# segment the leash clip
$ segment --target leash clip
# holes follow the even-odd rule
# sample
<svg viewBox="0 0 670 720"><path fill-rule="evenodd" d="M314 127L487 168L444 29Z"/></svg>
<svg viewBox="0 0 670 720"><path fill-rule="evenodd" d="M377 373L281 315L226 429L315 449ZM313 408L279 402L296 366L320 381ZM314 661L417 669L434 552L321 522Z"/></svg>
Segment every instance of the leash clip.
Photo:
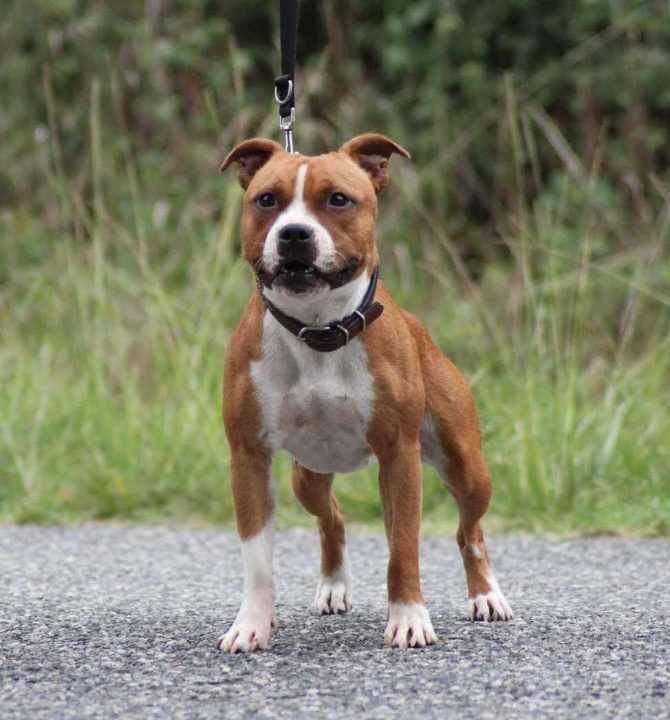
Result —
<svg viewBox="0 0 670 720"><path fill-rule="evenodd" d="M290 115L284 117L280 116L279 121L279 125L284 135L284 144L286 152L293 153L295 152L294 148L293 129L295 121L295 109L293 106L290 111ZM276 88L275 93L276 95Z"/></svg>
<svg viewBox="0 0 670 720"><path fill-rule="evenodd" d="M284 136L284 143L286 152L295 153L293 131L295 120L295 76L296 54L299 7L298 0L279 0L279 19L281 62L281 75L276 77L274 85L274 97L279 106L280 126Z"/></svg>

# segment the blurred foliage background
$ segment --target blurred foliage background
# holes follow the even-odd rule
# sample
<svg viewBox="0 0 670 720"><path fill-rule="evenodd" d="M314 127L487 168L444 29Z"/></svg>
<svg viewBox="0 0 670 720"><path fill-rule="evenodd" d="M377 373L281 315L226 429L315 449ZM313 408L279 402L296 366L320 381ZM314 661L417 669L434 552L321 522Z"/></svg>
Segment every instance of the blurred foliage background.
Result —
<svg viewBox="0 0 670 720"><path fill-rule="evenodd" d="M413 164L393 161L394 183L383 204L380 228L384 278L401 302L422 317L437 340L471 378L478 399L497 493L490 521L504 527L657 533L670 531L670 340L670 172L670 9L666 1L588 0L555 4L520 0L302 1L298 45L298 150L322 152L363 131L381 131L411 149ZM221 153L247 136L278 136L271 83L279 68L277 4L252 0L4 0L0 24L0 468L0 515L18 520L55 521L96 517L231 519L226 450L218 412L221 354L251 289L250 274L239 261L237 230L241 194L233 179L216 173ZM366 522L380 515L374 475L366 471L338 482L346 513ZM453 509L437 479L428 472L424 502L427 518L440 526L453 521ZM285 519L302 521L286 485L286 458L277 461Z"/></svg>

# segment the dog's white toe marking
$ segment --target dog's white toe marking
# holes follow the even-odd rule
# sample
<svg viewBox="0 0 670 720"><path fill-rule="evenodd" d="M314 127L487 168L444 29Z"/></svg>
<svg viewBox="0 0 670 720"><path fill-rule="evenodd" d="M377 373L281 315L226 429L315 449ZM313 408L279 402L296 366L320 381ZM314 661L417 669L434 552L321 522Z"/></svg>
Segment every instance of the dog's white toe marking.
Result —
<svg viewBox="0 0 670 720"><path fill-rule="evenodd" d="M513 619L513 612L508 602L504 596L494 576L491 575L488 579L491 588L489 592L484 594L479 594L468 601L470 619L474 621L482 621L486 622L495 621L504 621Z"/></svg>
<svg viewBox="0 0 670 720"><path fill-rule="evenodd" d="M427 608L422 603L389 603L389 617L384 636L385 643L390 646L405 649L409 647L422 647L437 642L437 636L433 628Z"/></svg>
<svg viewBox="0 0 670 720"><path fill-rule="evenodd" d="M346 551L342 566L328 576L321 576L317 589L315 599L315 607L322 614L337 614L349 612L352 608L351 597L351 578Z"/></svg>

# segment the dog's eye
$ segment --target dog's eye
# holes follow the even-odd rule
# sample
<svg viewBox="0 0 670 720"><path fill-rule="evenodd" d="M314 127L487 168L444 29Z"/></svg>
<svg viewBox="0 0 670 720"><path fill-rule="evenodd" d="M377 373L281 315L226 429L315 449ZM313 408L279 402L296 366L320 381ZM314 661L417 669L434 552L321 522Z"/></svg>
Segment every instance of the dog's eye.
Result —
<svg viewBox="0 0 670 720"><path fill-rule="evenodd" d="M273 193L264 193L258 197L256 201L259 206L263 208L270 208L274 207L277 203L276 199Z"/></svg>
<svg viewBox="0 0 670 720"><path fill-rule="evenodd" d="M328 200L328 204L333 207L342 208L352 204L352 200L342 192L335 192L330 195Z"/></svg>

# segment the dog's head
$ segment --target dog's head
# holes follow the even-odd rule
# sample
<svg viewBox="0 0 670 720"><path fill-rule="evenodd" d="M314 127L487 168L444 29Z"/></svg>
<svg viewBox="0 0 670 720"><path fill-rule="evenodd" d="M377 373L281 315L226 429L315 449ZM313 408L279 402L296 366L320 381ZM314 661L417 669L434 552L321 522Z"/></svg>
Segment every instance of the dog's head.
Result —
<svg viewBox="0 0 670 720"><path fill-rule="evenodd" d="M274 294L290 296L323 294L348 284L365 272L369 275L378 262L375 234L377 195L388 183L388 161L393 152L410 158L405 149L382 135L366 134L352 139L335 152L312 157L288 153L276 142L264 139L249 139L232 150L221 164L222 170L237 162L240 185L246 190L241 225L242 248L245 258L253 267L263 285Z"/></svg>

